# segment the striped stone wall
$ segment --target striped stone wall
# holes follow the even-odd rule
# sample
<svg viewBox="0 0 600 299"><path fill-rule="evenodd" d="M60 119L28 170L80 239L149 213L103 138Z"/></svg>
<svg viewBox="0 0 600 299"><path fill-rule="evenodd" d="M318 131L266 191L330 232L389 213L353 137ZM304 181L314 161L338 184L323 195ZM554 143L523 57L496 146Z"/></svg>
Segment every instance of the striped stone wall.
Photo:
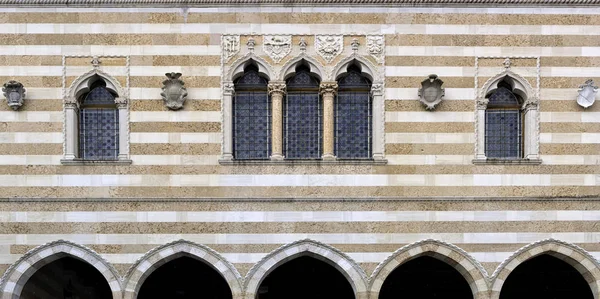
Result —
<svg viewBox="0 0 600 299"><path fill-rule="evenodd" d="M243 276L267 254L283 245L308 238L326 244L348 255L370 277L367 288L376 283L376 267L403 246L434 238L459 247L481 265L487 291L493 288L494 271L505 271L501 263L522 247L551 237L582 249L596 260L600 258L600 174L600 103L585 110L576 104L577 87L590 78L600 83L600 8L527 8L461 9L371 7L367 9L351 8L270 7L252 8L178 8L0 8L0 81L19 80L27 90L25 105L15 113L2 100L0 113L0 273L37 246L61 239L93 249L123 277L136 261L153 248L181 239L213 248ZM221 34L250 34L384 34L386 41L385 76L385 165L221 165ZM63 155L63 89L91 68L89 56L103 56L100 68L125 84L129 75L131 165L66 166L59 163ZM536 59L513 59L513 71L528 79L534 87L539 73L541 165L474 165L476 78L478 86L502 70L502 60L482 57L540 57L539 70ZM189 95L183 111L167 111L160 96L165 72L182 72ZM420 82L434 72L445 82L445 99L434 112L426 111L417 99Z"/></svg>

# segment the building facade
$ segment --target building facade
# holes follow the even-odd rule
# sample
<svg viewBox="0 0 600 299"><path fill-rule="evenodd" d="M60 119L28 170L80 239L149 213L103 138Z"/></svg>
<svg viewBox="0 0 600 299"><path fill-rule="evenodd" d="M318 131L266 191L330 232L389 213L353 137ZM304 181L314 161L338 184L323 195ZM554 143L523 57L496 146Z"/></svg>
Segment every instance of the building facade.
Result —
<svg viewBox="0 0 600 299"><path fill-rule="evenodd" d="M600 298L600 103L594 104L600 79L600 1L497 1L343 1L184 1L0 0L1 37L0 72L4 95L0 108L0 293L0 298L230 298L234 299L309 298L503 298Z"/></svg>

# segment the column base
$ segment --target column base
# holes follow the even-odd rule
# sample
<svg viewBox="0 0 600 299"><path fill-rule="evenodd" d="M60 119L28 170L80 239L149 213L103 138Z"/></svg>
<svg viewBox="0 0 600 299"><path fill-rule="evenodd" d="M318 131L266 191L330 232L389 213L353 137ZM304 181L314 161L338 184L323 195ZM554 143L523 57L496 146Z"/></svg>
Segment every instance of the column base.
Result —
<svg viewBox="0 0 600 299"><path fill-rule="evenodd" d="M229 153L225 154L224 154L220 157L219 161L232 161L233 159L233 155Z"/></svg>
<svg viewBox="0 0 600 299"><path fill-rule="evenodd" d="M379 153L374 153L372 157L374 161L375 160L385 160L385 156L383 154Z"/></svg>
<svg viewBox="0 0 600 299"><path fill-rule="evenodd" d="M283 155L279 154L273 154L270 156L270 160L273 161L282 161L286 158Z"/></svg>
<svg viewBox="0 0 600 299"><path fill-rule="evenodd" d="M326 154L322 155L322 160L325 161L335 161L337 159L335 155L331 154Z"/></svg>

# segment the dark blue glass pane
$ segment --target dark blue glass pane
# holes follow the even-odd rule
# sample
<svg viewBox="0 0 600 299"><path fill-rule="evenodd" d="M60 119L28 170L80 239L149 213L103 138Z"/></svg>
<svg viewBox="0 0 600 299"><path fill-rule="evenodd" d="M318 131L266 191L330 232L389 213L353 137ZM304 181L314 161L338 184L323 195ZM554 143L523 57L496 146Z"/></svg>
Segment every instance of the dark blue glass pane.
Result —
<svg viewBox="0 0 600 299"><path fill-rule="evenodd" d="M486 156L489 158L510 158L514 159L521 158L522 147L521 134L521 116L519 110L486 110L485 139L485 144Z"/></svg>
<svg viewBox="0 0 600 299"><path fill-rule="evenodd" d="M371 85L369 81L369 80L364 77L358 72L354 71L350 71L345 77L339 80L339 88L341 89L349 87L362 88L369 88L369 90Z"/></svg>
<svg viewBox="0 0 600 299"><path fill-rule="evenodd" d="M287 83L287 88L301 87L308 88L316 88L320 85L319 84L315 78L311 76L309 72L305 70L299 70Z"/></svg>
<svg viewBox="0 0 600 299"><path fill-rule="evenodd" d="M518 106L519 104L517 97L509 90L507 89L508 88L500 87L489 97L489 102L488 106L508 106L506 105L513 106Z"/></svg>
<svg viewBox="0 0 600 299"><path fill-rule="evenodd" d="M251 71L246 71L243 76L238 79L235 83L237 88L244 86L258 85L259 86L266 86L267 84L267 80L259 75L257 71L249 70Z"/></svg>
<svg viewBox="0 0 600 299"><path fill-rule="evenodd" d="M371 157L371 105L369 92L360 92L340 91L337 97L335 108L335 153L338 158L343 159L363 159Z"/></svg>
<svg viewBox="0 0 600 299"><path fill-rule="evenodd" d="M118 109L84 108L80 111L79 136L79 142L80 158L87 160L117 160L119 149L119 128Z"/></svg>
<svg viewBox="0 0 600 299"><path fill-rule="evenodd" d="M115 105L115 98L106 88L102 87L96 87L91 91L87 94L83 101L82 105Z"/></svg>
<svg viewBox="0 0 600 299"><path fill-rule="evenodd" d="M237 91L234 98L233 113L234 133L233 131L234 147L234 158L239 160L252 159L269 159L271 149L270 106L270 99L267 95L267 91Z"/></svg>
<svg viewBox="0 0 600 299"><path fill-rule="evenodd" d="M321 107L318 92L292 92L288 93L285 107L284 120L284 139L285 155L286 159L319 159L321 156L321 146L322 140L321 136L322 128L322 124Z"/></svg>

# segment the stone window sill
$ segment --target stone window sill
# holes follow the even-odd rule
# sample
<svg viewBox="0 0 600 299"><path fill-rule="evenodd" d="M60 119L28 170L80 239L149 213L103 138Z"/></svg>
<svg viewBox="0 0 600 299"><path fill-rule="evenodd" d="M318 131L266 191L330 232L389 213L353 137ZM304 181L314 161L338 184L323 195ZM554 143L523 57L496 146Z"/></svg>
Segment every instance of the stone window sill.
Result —
<svg viewBox="0 0 600 299"><path fill-rule="evenodd" d="M62 165L78 166L97 165L101 166L120 165L130 165L132 164L132 160L126 159L128 160L88 160L76 159L72 160L68 159L62 159L61 162Z"/></svg>
<svg viewBox="0 0 600 299"><path fill-rule="evenodd" d="M487 158L489 159L474 159L472 160L473 164L478 165L538 165L542 163L542 159L493 159Z"/></svg>
<svg viewBox="0 0 600 299"><path fill-rule="evenodd" d="M371 159L366 159L364 160L219 160L219 164L224 165L282 165L286 166L303 165L315 165L319 166L330 165L387 165L387 159L379 159L375 160Z"/></svg>

